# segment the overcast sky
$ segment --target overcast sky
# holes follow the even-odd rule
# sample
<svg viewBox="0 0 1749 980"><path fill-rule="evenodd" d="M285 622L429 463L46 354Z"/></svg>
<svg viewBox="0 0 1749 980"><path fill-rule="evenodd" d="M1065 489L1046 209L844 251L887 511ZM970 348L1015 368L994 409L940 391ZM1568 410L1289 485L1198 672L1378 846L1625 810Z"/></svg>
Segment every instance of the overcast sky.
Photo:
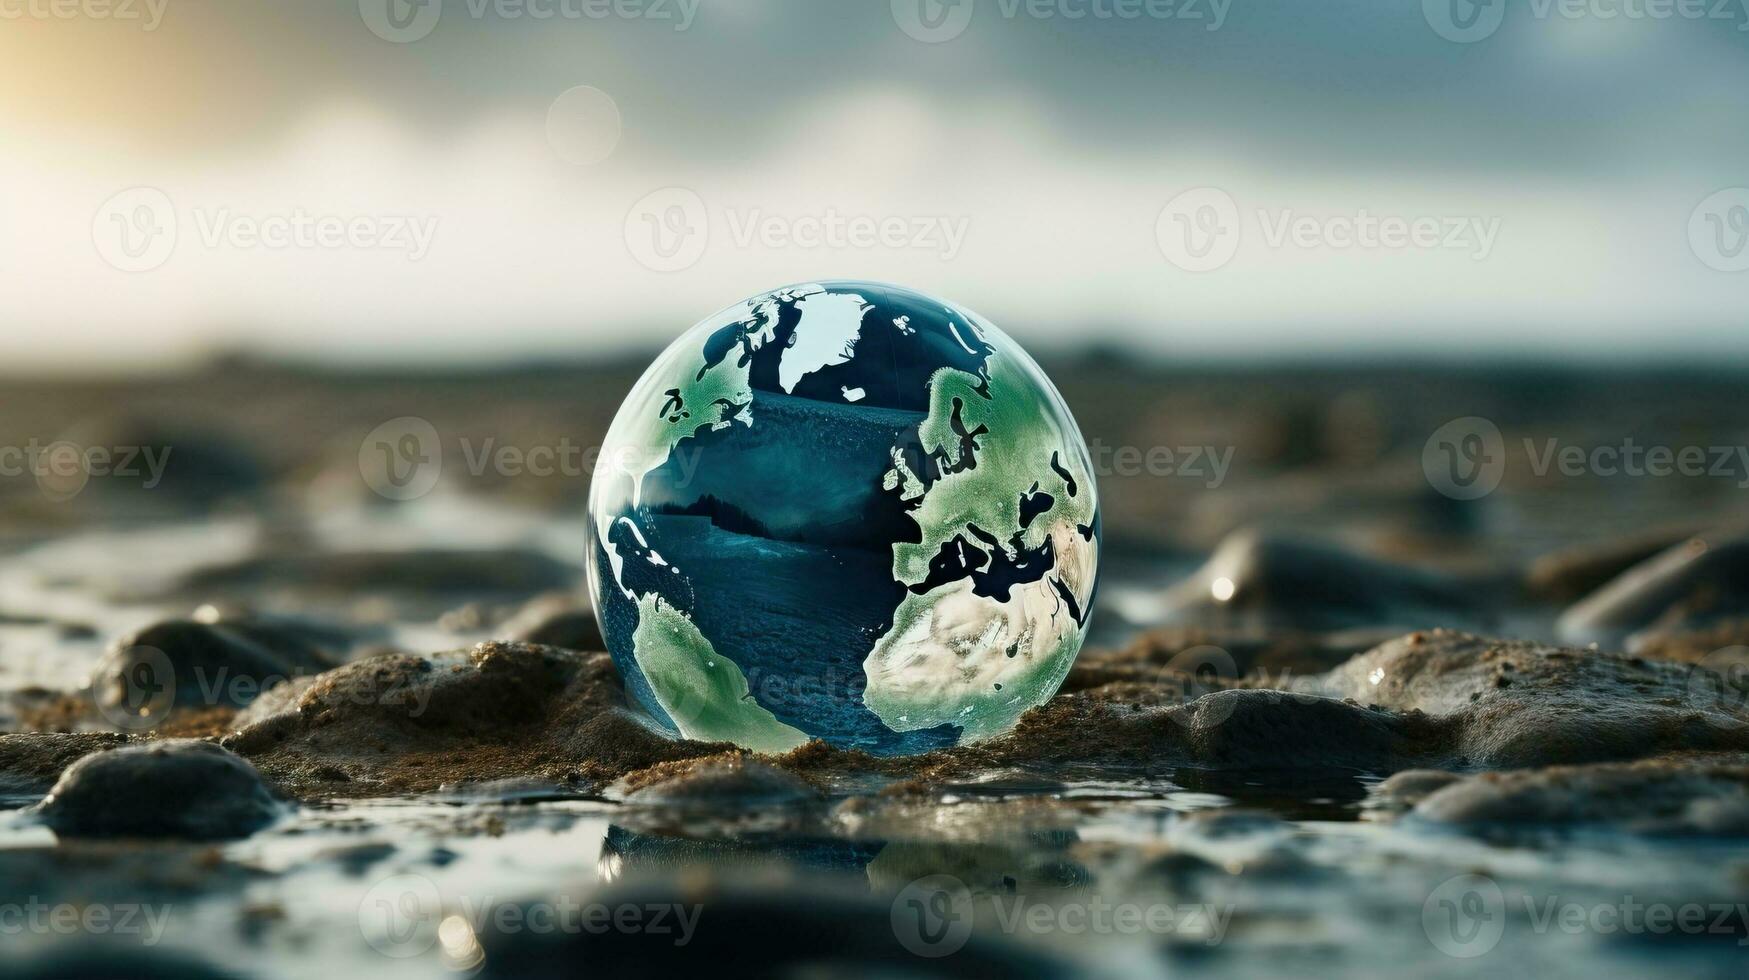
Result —
<svg viewBox="0 0 1749 980"><path fill-rule="evenodd" d="M237 347L373 362L559 356L658 344L719 307L778 284L833 276L901 282L975 307L1025 341L1058 348L1100 338L1157 352L1242 357L1355 352L1710 357L1749 350L1749 0L1649 8L1638 0L1068 0L189 0L0 0L0 354L12 368L147 366Z"/></svg>

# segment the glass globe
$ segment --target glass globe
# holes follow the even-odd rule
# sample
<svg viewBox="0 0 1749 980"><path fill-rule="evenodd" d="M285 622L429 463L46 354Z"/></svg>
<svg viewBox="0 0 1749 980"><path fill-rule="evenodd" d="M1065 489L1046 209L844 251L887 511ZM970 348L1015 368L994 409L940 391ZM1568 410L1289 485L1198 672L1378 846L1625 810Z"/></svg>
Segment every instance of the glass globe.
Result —
<svg viewBox="0 0 1749 980"><path fill-rule="evenodd" d="M1085 442L1059 393L1021 347L976 313L900 287L853 280L789 286L742 301L695 325L658 357L623 401L603 445L590 496L589 582L605 641L634 699L662 726L681 736L777 753L815 739L881 754L918 752L1000 734L1059 689L1082 643L1095 590L1100 533L1095 481Z"/></svg>

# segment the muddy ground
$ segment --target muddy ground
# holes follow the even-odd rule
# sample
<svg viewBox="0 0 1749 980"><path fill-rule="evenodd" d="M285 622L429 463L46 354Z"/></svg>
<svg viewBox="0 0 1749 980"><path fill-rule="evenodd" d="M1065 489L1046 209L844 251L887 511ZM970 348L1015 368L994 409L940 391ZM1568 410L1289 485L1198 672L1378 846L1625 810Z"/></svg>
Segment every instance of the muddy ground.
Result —
<svg viewBox="0 0 1749 980"><path fill-rule="evenodd" d="M1094 976L1306 973L1637 977L1652 969L1740 977L1749 954L1749 449L1745 378L1734 373L1473 368L1166 368L1108 355L1048 361L1094 449L1108 545L1093 635L1062 692L1003 738L909 759L878 759L814 744L775 758L662 737L627 702L589 614L580 580L590 447L635 375L634 363L409 377L230 362L152 380L17 379L6 382L0 446L42 450L43 465L0 475L0 921L8 950L0 974L23 976L639 975L693 968L734 976ZM429 422L442 469L423 494L384 480L369 447Z"/></svg>

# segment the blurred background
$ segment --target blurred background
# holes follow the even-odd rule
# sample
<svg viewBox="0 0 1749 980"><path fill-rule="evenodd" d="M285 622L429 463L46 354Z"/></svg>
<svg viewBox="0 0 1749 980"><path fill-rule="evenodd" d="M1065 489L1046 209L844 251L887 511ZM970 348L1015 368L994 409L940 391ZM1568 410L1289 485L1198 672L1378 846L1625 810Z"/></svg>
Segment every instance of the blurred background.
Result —
<svg viewBox="0 0 1749 980"><path fill-rule="evenodd" d="M1036 348L1064 350L1097 343L1174 358L1538 357L1573 362L1741 360L1749 141L1749 16L1740 0L1694 4L1440 0L511 0L6 0L0 7L0 126L1 357L12 372L158 371L234 351L394 367L544 361L656 347L708 312L777 284L845 275L901 282L972 306ZM1438 229L1405 241L1357 227L1368 220Z"/></svg>

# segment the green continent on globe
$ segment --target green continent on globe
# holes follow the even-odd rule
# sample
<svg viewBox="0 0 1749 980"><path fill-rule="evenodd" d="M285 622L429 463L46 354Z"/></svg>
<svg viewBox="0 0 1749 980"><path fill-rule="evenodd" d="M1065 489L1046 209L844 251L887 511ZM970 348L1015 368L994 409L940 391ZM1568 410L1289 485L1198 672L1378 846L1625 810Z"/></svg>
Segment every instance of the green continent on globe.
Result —
<svg viewBox="0 0 1749 980"><path fill-rule="evenodd" d="M893 575L912 588L894 614L893 628L879 638L863 664L869 681L863 700L891 729L902 731L952 723L972 739L1008 730L1021 713L1048 698L1062 684L1080 647L1085 604L1092 590L1096 545L1089 537L1095 509L1086 458L1075 452L1064 466L1065 447L1079 444L1079 433L1062 431L1058 419L1041 412L1029 380L999 351L989 356L989 380L946 367L931 378L930 414L918 433L924 453L946 463L913 514L923 539L894 545ZM931 559L968 538L980 539L1008 561L1049 548L1057 575L1014 586L1005 601L975 592L973 577L960 578L918 594L913 588L928 581ZM890 477L896 485L913 479L899 463ZM1025 501L1051 501L1043 513L1031 513ZM983 430L974 447L964 434Z"/></svg>
<svg viewBox="0 0 1749 980"><path fill-rule="evenodd" d="M883 754L922 751L1000 734L1060 687L1082 642L1095 589L1099 541L1097 495L1087 450L1069 411L1041 371L1012 340L968 311L895 287L857 281L794 286L752 298L702 322L668 349L639 380L609 428L590 495L590 582L607 644L633 695L659 723L688 738L731 741L758 751L781 752L815 738Z"/></svg>

